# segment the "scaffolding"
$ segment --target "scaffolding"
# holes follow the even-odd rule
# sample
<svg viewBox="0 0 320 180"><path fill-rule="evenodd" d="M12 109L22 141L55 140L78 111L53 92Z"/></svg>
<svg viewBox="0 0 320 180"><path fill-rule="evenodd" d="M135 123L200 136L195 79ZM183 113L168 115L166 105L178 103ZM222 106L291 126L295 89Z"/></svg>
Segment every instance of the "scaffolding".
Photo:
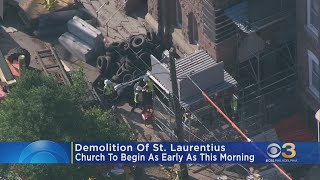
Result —
<svg viewBox="0 0 320 180"><path fill-rule="evenodd" d="M270 129L272 124L292 114L296 111L296 97L295 92L297 76L296 65L294 56L296 47L294 42L287 42L271 50L266 49L262 52L251 52L249 48L248 50L253 57L241 63L237 61L236 69L237 73L235 77L239 85L238 97L240 106L238 114L239 118L235 120L241 129L244 129L251 137L260 133L266 130ZM241 39L239 31L237 33L237 40ZM275 66L267 66L268 63L275 63ZM272 69L271 73L268 73L266 68Z"/></svg>
<svg viewBox="0 0 320 180"><path fill-rule="evenodd" d="M221 101L214 100L228 116L232 118L237 125L250 138L257 137L257 135L272 129L272 124L292 114L296 111L296 97L295 93L297 76L295 54L296 49L294 41L286 41L275 47L269 45L269 42L262 42L266 45L259 51L254 51L247 45L247 50L250 57L241 62L238 54L235 60L233 77L237 80L238 84L237 90L234 94L224 93L220 99ZM184 106L184 112L190 113L190 117L185 119L184 125L185 141L192 142L200 141L201 142L217 142L221 141L226 142L244 141L225 121L210 104L195 110ZM235 35L237 40L237 50L239 50L241 38L248 36L248 33L242 32L241 28L234 26L230 19L224 13L225 9L216 10L213 14L211 5L205 0L206 5L204 11L207 16L203 18L206 23L204 28L205 34L210 34L213 36L208 38L218 44L231 36ZM167 135L169 140L176 140L174 129L175 125L172 100L172 94L166 94L161 88L156 86L154 96L154 120L156 125ZM232 96L236 96L238 107L236 111L232 111L231 102ZM198 114L206 109L209 114L208 121ZM220 18L223 23L214 25L211 17ZM219 29L218 25L221 29L220 34L214 33L211 28ZM290 15L281 17L282 20ZM219 39L220 35L227 35ZM273 62L275 66L269 65Z"/></svg>
<svg viewBox="0 0 320 180"><path fill-rule="evenodd" d="M241 141L241 138L237 134L230 126L226 124L222 117L219 116L213 108L208 105L206 105L201 108L193 111L189 108L185 106L183 108L184 113L190 116L186 117L183 123L184 127L185 139L186 142L205 142L210 141L215 142L224 141L222 142L231 141ZM166 134L166 140L174 141L178 139L177 138L174 131L175 123L172 100L174 94L168 94L155 84L155 93L153 93L154 121L158 128ZM210 121L205 121L198 116L198 112L203 112L206 111L217 117L213 122L210 117Z"/></svg>
<svg viewBox="0 0 320 180"><path fill-rule="evenodd" d="M225 123L226 122L221 115L221 118L212 107L208 106L204 106L196 111L193 111L188 108L183 107L184 112L190 114L183 123L185 142L227 142L244 141L241 137L232 127ZM168 94L155 84L154 88L153 99L153 106L154 122L159 129L163 132L161 135L165 141L176 141L177 137L174 132L175 122L173 108L172 94ZM233 164L213 164L203 167L199 166L198 169L208 168L213 167L215 170L220 169L219 172L214 173L230 172L235 173L241 177L244 178L250 174L249 170L248 172L249 165ZM205 122L197 116L198 112L202 112L205 110L210 110L216 117L213 122L211 117L209 122ZM197 166L192 164L188 167L192 169L191 166ZM272 174L268 174L268 178L269 176ZM279 174L276 175L279 177Z"/></svg>

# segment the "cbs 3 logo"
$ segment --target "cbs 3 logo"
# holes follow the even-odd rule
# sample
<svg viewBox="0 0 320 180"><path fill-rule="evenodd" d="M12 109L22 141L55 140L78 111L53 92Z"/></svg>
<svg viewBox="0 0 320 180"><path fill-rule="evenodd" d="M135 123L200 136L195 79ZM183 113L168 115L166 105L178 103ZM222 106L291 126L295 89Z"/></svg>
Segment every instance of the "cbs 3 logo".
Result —
<svg viewBox="0 0 320 180"><path fill-rule="evenodd" d="M51 141L45 140L41 140L32 143L25 147L21 153L19 159L19 163L30 163L41 164L46 163L44 164L57 163L68 163L69 161L69 157L66 152L64 148L62 147L57 143Z"/></svg>
<svg viewBox="0 0 320 180"><path fill-rule="evenodd" d="M288 158L286 159L294 158L296 155L296 149L295 144L291 143L284 143L281 148L278 144L274 143L271 143L273 144L268 145L267 149L267 153L270 158L276 158L280 156L280 154L281 154L283 158Z"/></svg>

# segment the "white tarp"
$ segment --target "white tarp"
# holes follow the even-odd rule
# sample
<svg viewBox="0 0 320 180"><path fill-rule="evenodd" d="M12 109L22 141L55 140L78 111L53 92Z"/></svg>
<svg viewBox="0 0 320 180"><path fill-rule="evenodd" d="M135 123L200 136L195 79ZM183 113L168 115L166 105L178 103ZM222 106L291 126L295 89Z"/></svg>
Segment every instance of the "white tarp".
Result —
<svg viewBox="0 0 320 180"><path fill-rule="evenodd" d="M3 21L3 15L4 11L3 13L4 9L4 0L0 0L0 16Z"/></svg>

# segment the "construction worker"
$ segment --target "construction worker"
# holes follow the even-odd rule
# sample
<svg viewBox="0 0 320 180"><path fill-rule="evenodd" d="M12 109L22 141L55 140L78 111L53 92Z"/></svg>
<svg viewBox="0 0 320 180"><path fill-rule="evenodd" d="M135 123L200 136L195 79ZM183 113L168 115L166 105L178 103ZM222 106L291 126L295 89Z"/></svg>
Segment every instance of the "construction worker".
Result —
<svg viewBox="0 0 320 180"><path fill-rule="evenodd" d="M106 96L109 101L112 97L114 93L114 90L112 82L110 80L106 79L104 82L104 92L105 98Z"/></svg>
<svg viewBox="0 0 320 180"><path fill-rule="evenodd" d="M152 104L152 100L153 86L154 85L152 80L150 80L148 76L145 76L143 79L143 80L145 84L143 88L145 91L145 93L144 93L147 106L150 106Z"/></svg>
<svg viewBox="0 0 320 180"><path fill-rule="evenodd" d="M44 0L46 1L42 1L44 2L40 4L44 5L47 10L50 10L54 4L55 2L56 4L56 0Z"/></svg>
<svg viewBox="0 0 320 180"><path fill-rule="evenodd" d="M142 92L143 88L141 86L137 86L134 93L134 100L135 104L133 108L132 107L131 112L133 112L137 107L143 103L143 96Z"/></svg>
<svg viewBox="0 0 320 180"><path fill-rule="evenodd" d="M184 123L186 123L190 120L191 116L191 114L189 113L184 113L183 118L184 116Z"/></svg>
<svg viewBox="0 0 320 180"><path fill-rule="evenodd" d="M147 93L152 93L153 91L153 81L150 80L148 76L145 76L143 79L143 80L145 84L143 88L144 88Z"/></svg>

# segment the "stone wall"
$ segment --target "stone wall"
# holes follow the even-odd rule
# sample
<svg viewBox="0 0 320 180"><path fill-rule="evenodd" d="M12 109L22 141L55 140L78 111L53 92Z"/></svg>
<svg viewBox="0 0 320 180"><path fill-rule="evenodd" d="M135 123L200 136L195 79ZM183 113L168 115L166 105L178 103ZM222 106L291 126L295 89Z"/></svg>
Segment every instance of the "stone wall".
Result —
<svg viewBox="0 0 320 180"><path fill-rule="evenodd" d="M158 21L159 19L159 8L158 3L159 3L158 1L160 0L148 0L148 13L153 17L155 21Z"/></svg>

